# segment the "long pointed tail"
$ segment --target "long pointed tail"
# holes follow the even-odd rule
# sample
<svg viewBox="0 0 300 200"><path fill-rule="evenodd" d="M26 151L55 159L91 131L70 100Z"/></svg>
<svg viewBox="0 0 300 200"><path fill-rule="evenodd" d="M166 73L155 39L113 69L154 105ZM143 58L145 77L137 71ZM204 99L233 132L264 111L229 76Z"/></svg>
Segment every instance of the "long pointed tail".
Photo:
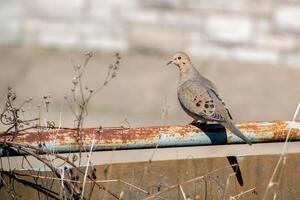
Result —
<svg viewBox="0 0 300 200"><path fill-rule="evenodd" d="M237 160L237 157L235 156L227 156L227 159L230 164L231 165L233 170L235 173L237 180L241 187L242 185L243 187L243 179L239 164Z"/></svg>
<svg viewBox="0 0 300 200"><path fill-rule="evenodd" d="M231 122L227 122L225 123L221 123L234 134L244 140L247 144L252 145L252 143L238 128Z"/></svg>

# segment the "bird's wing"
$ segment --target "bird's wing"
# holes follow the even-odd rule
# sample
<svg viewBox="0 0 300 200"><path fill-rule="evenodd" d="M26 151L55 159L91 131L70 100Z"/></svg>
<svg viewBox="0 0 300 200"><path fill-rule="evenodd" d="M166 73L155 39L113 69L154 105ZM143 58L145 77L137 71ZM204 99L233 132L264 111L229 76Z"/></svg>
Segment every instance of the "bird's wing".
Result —
<svg viewBox="0 0 300 200"><path fill-rule="evenodd" d="M233 119L229 111L229 110L226 105L224 101L222 101L224 100L220 98L216 91L211 89L210 92L212 92L214 95L224 107L226 112L227 112L228 117L232 120L233 120Z"/></svg>
<svg viewBox="0 0 300 200"><path fill-rule="evenodd" d="M211 93L212 91L214 97L215 96L222 104L224 106L228 116L231 120L233 119L224 101L220 97L218 94L218 91L214 83L212 82L208 79L204 77L202 77L202 85L203 85L210 90Z"/></svg>
<svg viewBox="0 0 300 200"><path fill-rule="evenodd" d="M202 86L201 83L194 81L187 81L178 88L178 96L181 106L193 114L202 118L213 121L222 122L226 121L226 117L223 113L218 111L221 109L217 109L220 107L220 101L216 96L213 90L210 89ZM222 108L221 111L223 110Z"/></svg>

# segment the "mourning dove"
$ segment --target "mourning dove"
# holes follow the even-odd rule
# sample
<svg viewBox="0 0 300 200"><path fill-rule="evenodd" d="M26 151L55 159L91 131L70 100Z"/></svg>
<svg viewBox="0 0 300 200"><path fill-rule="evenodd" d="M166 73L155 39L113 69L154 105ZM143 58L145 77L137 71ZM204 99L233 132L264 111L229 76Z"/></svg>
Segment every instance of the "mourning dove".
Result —
<svg viewBox="0 0 300 200"><path fill-rule="evenodd" d="M252 144L250 140L236 127L228 110L224 102L218 94L216 87L212 82L201 75L192 64L190 59L187 54L182 52L178 52L173 55L172 60L167 63L167 65L172 64L176 65L179 69L179 84L177 92L180 104L185 112L195 120L193 122L199 121L206 122L210 121L219 123L250 145Z"/></svg>

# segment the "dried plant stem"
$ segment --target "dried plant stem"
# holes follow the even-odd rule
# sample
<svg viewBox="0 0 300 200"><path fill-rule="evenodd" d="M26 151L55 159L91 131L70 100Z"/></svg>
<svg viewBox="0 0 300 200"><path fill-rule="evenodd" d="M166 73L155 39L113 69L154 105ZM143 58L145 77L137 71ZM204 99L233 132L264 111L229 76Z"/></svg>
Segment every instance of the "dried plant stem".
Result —
<svg viewBox="0 0 300 200"><path fill-rule="evenodd" d="M227 178L225 188L223 194L223 198L221 199L225 200L228 195L227 196L227 191L230 184L229 185L230 181L230 178L233 176L235 176L235 173L233 173L229 174L229 176Z"/></svg>
<svg viewBox="0 0 300 200"><path fill-rule="evenodd" d="M86 166L86 168L83 181L82 192L81 198L83 198L84 194L85 185L87 176L88 170L90 164L90 160L92 155L93 148L95 143L95 138L93 138L92 143L89 154L88 155L88 160Z"/></svg>
<svg viewBox="0 0 300 200"><path fill-rule="evenodd" d="M50 167L48 168L52 170L51 171L55 173L58 178L61 178L61 174L60 173L48 160L44 159L36 154L30 151L25 148L19 146L18 148L22 149L21 150L34 157L38 160L42 162L48 167ZM80 191L75 187L73 183L70 183L64 180L64 182L66 185L66 187L71 194L71 191L75 191L78 194L80 194Z"/></svg>
<svg viewBox="0 0 300 200"><path fill-rule="evenodd" d="M54 199L60 200L61 198L57 195L59 194L55 192L42 186L42 185L35 183L33 183L29 181L22 179L15 175L14 172L12 172L2 171L1 173L2 175L6 175L8 177L16 180L24 185L32 188ZM0 178L3 182L8 188L10 187L8 183L6 183L4 179L3 179L1 175Z"/></svg>
<svg viewBox="0 0 300 200"><path fill-rule="evenodd" d="M73 65L75 72L75 76L72 80L73 85L70 98L66 94L65 99L75 118L75 128L66 128L62 127L62 106L59 117L59 124L57 128L54 122L42 117L44 107L48 113L51 95L43 95L44 104L38 104L38 118L26 120L21 119L20 114L24 118L24 112L23 106L32 100L32 97L26 100L18 106L14 105L17 95L9 86L5 106L3 110L0 114L0 123L8 127L4 133L0 135L0 145L6 148L19 151L31 156L43 164L52 171L55 177L47 177L47 182L39 172L35 174L32 170L28 170L33 181L25 184L35 184L37 187L31 186L38 191L38 198L41 199L40 192L55 199L86 199L84 196L86 183L92 183L87 199L91 198L95 186L104 191L105 195L109 194L116 199L120 199L117 195L111 192L107 187L103 186L101 182L96 181L95 171L93 171L92 176L87 175L90 165L90 161L95 140L94 140L88 155L88 161L85 170L80 169L82 153L89 151L83 146L82 135L83 122L88 114L87 106L92 97L108 84L117 74L120 66L120 56L117 52L115 63L108 65L108 72L104 82L96 91L84 85L83 78L84 72L90 60L94 54L90 52L85 54L85 58L82 65ZM78 157L69 158L55 154L55 147L49 151L42 148L44 144L42 138L44 131L50 129L57 132L62 129L66 129L74 131L76 141L79 147L79 153ZM26 134L32 130L37 131L38 147L28 144L14 142L14 138ZM15 172L9 171L8 177L10 181L6 188L11 188L9 192L12 198L17 198L17 193L14 187L14 180L21 182L27 181L17 177ZM53 185L55 180L60 181L60 191L58 195L53 190ZM0 189L3 183L2 178L3 173L6 173L1 166L0 177ZM62 165L54 165L55 159L63 161ZM26 160L29 166L33 167L25 155L21 165ZM73 182L78 180L83 176L83 182ZM49 194L46 192L53 192L55 193L53 197ZM11 168L8 156L8 167ZM50 190L45 192L44 189ZM71 166L70 170L67 169Z"/></svg>
<svg viewBox="0 0 300 200"><path fill-rule="evenodd" d="M127 182L121 179L114 179L110 180L94 180L98 183L111 183L115 182L117 183L121 183L128 186L133 188L145 194L150 195L151 195L151 193L133 184ZM29 174L24 174L16 172L14 172L14 174L16 177L21 176L31 177L33 178L46 179L50 180L61 181L61 178L52 177L39 175ZM84 182L75 180L67 179L66 178L63 180L70 182L76 183L79 184L84 184L82 183ZM91 181L87 181L84 183L88 184L92 184L95 182ZM166 198L160 197L157 198L165 199Z"/></svg>
<svg viewBox="0 0 300 200"><path fill-rule="evenodd" d="M64 191L64 168L62 169L61 178L61 186L60 190L61 188L60 195L60 199L63 199L64 193L63 195Z"/></svg>
<svg viewBox="0 0 300 200"><path fill-rule="evenodd" d="M240 198L242 196L250 192L254 192L255 190L255 188L251 188L251 189L245 191L238 194L234 196L230 196L229 200L236 200Z"/></svg>
<svg viewBox="0 0 300 200"><path fill-rule="evenodd" d="M84 175L85 173L78 167L72 162L69 159L69 158L64 157L57 154L53 154L50 152L33 146L28 144L19 143L13 142L6 142L6 145L15 147L16 148L20 148L25 152L31 155L36 158L42 162L47 161L48 160L43 159L39 156L35 154L32 155L33 154L29 151L25 149L27 148L32 149L40 153L45 154L52 155L59 159L63 160L65 162L77 170L80 174ZM105 191L117 199L119 199L117 195L108 190L101 184L92 179L88 176L89 179L93 182L101 189ZM4 142L0 140L0 144L4 144ZM50 165L49 166L50 169L54 167Z"/></svg>
<svg viewBox="0 0 300 200"><path fill-rule="evenodd" d="M284 145L282 149L282 152L276 164L275 168L273 172L266 190L264 194L263 199L264 200L266 199L269 191L272 187L276 185L278 186L280 182L280 180L282 176L283 170L286 164L287 154L288 142L290 138L291 133L293 128L291 127L289 130L287 135L285 141ZM300 102L299 102L293 116L292 122L296 122L295 121L300 109ZM275 191L273 198L275 198L276 200L277 195L276 195L277 193ZM277 175L279 174L278 180L276 181L275 182L276 175Z"/></svg>
<svg viewBox="0 0 300 200"><path fill-rule="evenodd" d="M235 165L237 164L234 164L234 165L230 165L225 167L219 168L207 173L204 175L193 178L178 184L170 185L172 186L167 186L167 187L152 195L142 200L147 200L152 199L163 193L175 188L180 187L178 186L194 182L205 178L206 177L219 171L222 170L229 168Z"/></svg>
<svg viewBox="0 0 300 200"><path fill-rule="evenodd" d="M184 200L187 200L186 195L181 185L179 185L180 190Z"/></svg>

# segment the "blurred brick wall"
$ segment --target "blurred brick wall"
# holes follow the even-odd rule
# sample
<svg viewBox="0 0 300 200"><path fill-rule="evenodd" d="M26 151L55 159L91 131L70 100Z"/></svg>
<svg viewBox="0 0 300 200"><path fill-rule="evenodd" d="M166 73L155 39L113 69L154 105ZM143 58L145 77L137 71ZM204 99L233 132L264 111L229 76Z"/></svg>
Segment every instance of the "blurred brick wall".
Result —
<svg viewBox="0 0 300 200"><path fill-rule="evenodd" d="M59 48L83 48L113 51L123 51L136 49L146 51L171 52L181 50L206 58L245 61L275 64L284 64L292 66L300 66L300 0L233 0L229 1L215 0L147 0L143 1L135 0L74 0L70 1L52 0L0 0L0 24L1 28L0 43L5 44L17 44L29 46L43 46Z"/></svg>

